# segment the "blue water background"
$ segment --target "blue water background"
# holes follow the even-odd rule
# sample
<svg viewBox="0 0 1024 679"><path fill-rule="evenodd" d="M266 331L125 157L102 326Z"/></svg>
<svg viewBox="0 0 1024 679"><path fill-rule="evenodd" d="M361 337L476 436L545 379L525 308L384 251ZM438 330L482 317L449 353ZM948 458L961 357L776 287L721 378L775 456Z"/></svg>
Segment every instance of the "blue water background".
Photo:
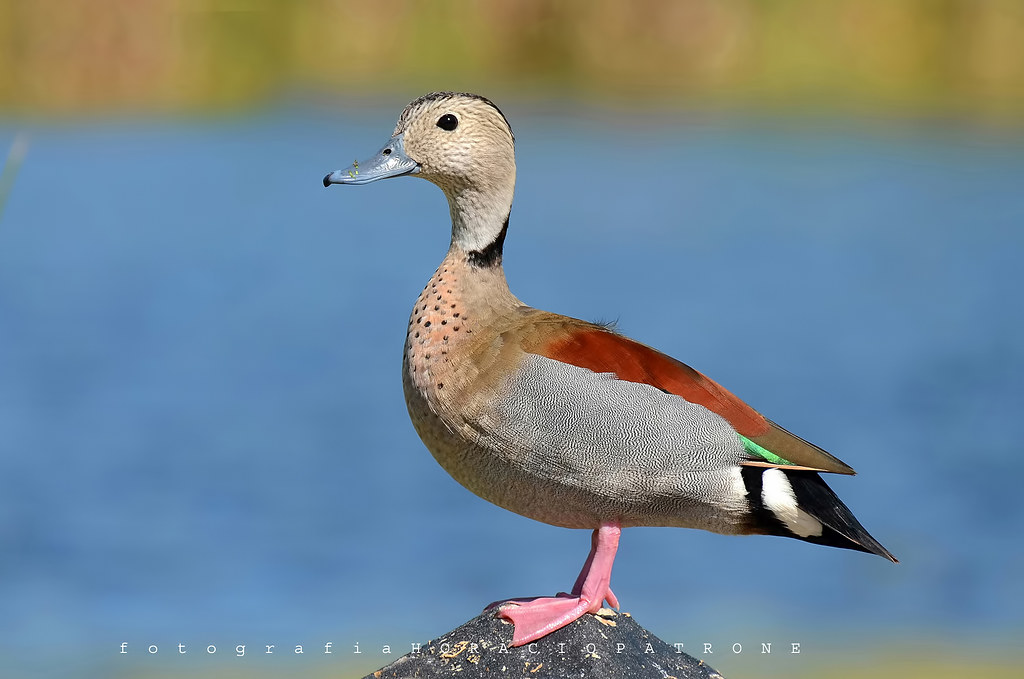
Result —
<svg viewBox="0 0 1024 679"><path fill-rule="evenodd" d="M0 150L28 128L30 146L0 225L0 659L26 676L59 659L101 676L122 661L117 646L208 644L406 645L441 634L503 596L547 594L570 587L590 543L588 534L545 526L494 507L461 488L431 459L407 420L400 382L401 353L410 305L448 247L448 209L439 189L419 179L402 179L360 188L321 187L322 174L373 154L387 138L403 101L384 109L284 108L254 116L0 125ZM622 331L700 368L776 421L852 464L860 476L829 481L870 531L904 563L777 538L736 538L676 529L630 529L623 536L612 584L625 609L667 640L745 642L855 638L1000 638L1024 631L1024 527L1018 459L1024 400L1024 137L955 125L876 121L773 121L617 112L537 111L512 101L502 105L516 129L519 182L504 258L513 292L534 306L593 320L617 320Z"/></svg>

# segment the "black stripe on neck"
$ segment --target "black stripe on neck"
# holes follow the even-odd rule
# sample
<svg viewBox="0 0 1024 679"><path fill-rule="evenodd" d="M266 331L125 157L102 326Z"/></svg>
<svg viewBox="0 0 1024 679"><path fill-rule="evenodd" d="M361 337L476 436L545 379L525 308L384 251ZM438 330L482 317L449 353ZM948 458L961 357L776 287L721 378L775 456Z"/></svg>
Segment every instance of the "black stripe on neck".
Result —
<svg viewBox="0 0 1024 679"><path fill-rule="evenodd" d="M471 251L467 253L468 262L472 265L481 268L489 268L499 266L502 261L503 244L506 237L509 221L509 215L507 215L504 221L503 226L495 240L480 250Z"/></svg>

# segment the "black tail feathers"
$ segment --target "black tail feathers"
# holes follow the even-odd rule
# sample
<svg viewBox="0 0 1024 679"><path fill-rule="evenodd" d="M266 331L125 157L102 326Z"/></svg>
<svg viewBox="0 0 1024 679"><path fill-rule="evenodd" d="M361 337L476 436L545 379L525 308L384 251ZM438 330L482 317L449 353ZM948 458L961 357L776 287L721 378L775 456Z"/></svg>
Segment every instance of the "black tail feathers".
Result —
<svg viewBox="0 0 1024 679"><path fill-rule="evenodd" d="M846 506L818 474L812 471L779 469L775 470L758 467L744 467L742 473L753 515L760 529L770 534L792 537L812 543L872 553L897 563L897 559L873 537L865 529ZM763 494L764 474L769 472L782 472L791 487L798 508L822 524L820 535L799 535L789 528L783 518L767 505Z"/></svg>

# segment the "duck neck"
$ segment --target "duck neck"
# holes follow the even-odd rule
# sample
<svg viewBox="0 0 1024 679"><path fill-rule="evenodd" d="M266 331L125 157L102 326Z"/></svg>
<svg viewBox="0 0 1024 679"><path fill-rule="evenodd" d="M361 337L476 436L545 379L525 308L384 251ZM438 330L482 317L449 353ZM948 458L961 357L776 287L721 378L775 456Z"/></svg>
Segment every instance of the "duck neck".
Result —
<svg viewBox="0 0 1024 679"><path fill-rule="evenodd" d="M470 188L448 194L452 226L451 250L464 252L470 264L481 268L500 267L502 259L502 250L507 230L512 200L512 187L507 192L481 191Z"/></svg>

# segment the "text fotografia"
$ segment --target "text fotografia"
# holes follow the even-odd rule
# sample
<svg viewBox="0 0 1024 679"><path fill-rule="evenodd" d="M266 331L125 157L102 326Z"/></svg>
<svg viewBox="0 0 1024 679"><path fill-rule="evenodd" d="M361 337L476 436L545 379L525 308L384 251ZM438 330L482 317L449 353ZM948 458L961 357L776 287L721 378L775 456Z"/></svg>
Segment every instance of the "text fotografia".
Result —
<svg viewBox="0 0 1024 679"><path fill-rule="evenodd" d="M247 655L332 655L347 654L356 655L377 651L382 655L391 655L396 652L391 645L386 644L379 647L361 649L358 642L347 649L336 646L333 642L312 646L299 645L279 646L275 644L253 645L241 644L223 649L213 644L195 647L182 643L167 647L151 644L138 651L127 642L121 642L119 654L176 655L200 654L209 656L230 655L241 658ZM670 644L678 654L702 655L755 653L762 655L782 654L793 655L802 653L800 642L761 642L748 643L734 642L730 644L702 642L693 647L681 642ZM483 653L531 655L540 653L541 640L521 647L510 647L503 643L489 644L484 648L473 642L443 643L436 646L428 646L429 651L450 658L466 653L472 655ZM619 654L627 650L624 643L586 643L576 647L563 641L553 645L553 651L558 654L581 653L592 657L601 652ZM422 644L413 642L409 646L409 653L416 655L426 652ZM646 655L657 653L652 643L647 643L643 650Z"/></svg>

